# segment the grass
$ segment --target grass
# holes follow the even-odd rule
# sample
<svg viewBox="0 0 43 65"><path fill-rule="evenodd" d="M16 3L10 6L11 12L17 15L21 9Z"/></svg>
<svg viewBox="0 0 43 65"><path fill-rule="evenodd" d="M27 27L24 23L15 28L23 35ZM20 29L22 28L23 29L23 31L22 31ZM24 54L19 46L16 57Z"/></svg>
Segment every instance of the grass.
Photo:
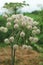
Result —
<svg viewBox="0 0 43 65"><path fill-rule="evenodd" d="M4 43L0 43L0 47L6 47L10 45Z"/></svg>

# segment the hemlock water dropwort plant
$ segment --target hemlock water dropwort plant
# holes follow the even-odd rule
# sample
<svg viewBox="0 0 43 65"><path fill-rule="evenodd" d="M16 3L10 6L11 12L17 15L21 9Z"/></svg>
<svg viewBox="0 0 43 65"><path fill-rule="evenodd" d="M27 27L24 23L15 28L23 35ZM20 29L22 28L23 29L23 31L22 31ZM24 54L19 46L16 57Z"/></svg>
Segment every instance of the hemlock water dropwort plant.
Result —
<svg viewBox="0 0 43 65"><path fill-rule="evenodd" d="M11 55L12 61L12 65L14 65L14 64L15 60L14 62L15 58L15 52L18 47L18 45L23 45L22 48L25 49L25 48L32 49L31 44L33 43L37 43L39 39L38 36L40 34L40 30L38 24L39 26L39 22L34 21L33 18L26 16L25 16L21 14L17 14L15 15L14 13L13 15L9 17L6 15L4 15L4 18L8 19L7 20L6 26L5 27L1 26L0 29L1 32L6 33L10 30L12 31L9 36L8 38L4 39L4 41L6 44L10 44L11 48ZM30 44L31 45L27 46L28 42Z"/></svg>

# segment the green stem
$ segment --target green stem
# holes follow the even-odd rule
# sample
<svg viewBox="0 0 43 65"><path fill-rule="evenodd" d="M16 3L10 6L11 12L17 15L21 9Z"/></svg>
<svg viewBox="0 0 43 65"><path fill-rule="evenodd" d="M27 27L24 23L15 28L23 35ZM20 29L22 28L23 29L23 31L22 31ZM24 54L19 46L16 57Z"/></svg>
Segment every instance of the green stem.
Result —
<svg viewBox="0 0 43 65"><path fill-rule="evenodd" d="M14 52L13 47L13 43L11 46L11 56L12 62L11 60L11 65L14 65L14 55L13 50Z"/></svg>

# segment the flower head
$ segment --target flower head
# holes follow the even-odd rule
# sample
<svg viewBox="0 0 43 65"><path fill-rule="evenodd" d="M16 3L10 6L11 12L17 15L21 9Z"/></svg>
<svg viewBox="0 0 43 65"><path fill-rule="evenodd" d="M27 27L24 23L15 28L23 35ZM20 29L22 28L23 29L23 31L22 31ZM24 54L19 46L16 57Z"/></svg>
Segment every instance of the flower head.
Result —
<svg viewBox="0 0 43 65"><path fill-rule="evenodd" d="M11 43L10 42L8 38L7 38L3 40L5 41L4 42L7 44Z"/></svg>
<svg viewBox="0 0 43 65"><path fill-rule="evenodd" d="M18 49L18 45L16 43L13 47L15 50Z"/></svg>
<svg viewBox="0 0 43 65"><path fill-rule="evenodd" d="M5 19L9 17L7 16L9 15L5 14L3 16Z"/></svg>
<svg viewBox="0 0 43 65"><path fill-rule="evenodd" d="M29 25L28 24L27 29L31 30L33 28L31 27L33 26Z"/></svg>
<svg viewBox="0 0 43 65"><path fill-rule="evenodd" d="M8 32L8 29L5 27L3 31L4 33Z"/></svg>
<svg viewBox="0 0 43 65"><path fill-rule="evenodd" d="M20 37L24 37L25 35L26 34L22 31L20 34Z"/></svg>
<svg viewBox="0 0 43 65"><path fill-rule="evenodd" d="M23 45L22 48L23 49L27 49L27 45Z"/></svg>
<svg viewBox="0 0 43 65"><path fill-rule="evenodd" d="M33 37L33 41L34 43L38 42L39 39L37 37Z"/></svg>
<svg viewBox="0 0 43 65"><path fill-rule="evenodd" d="M36 30L38 35L40 33L40 29L39 29Z"/></svg>
<svg viewBox="0 0 43 65"><path fill-rule="evenodd" d="M33 30L37 30L37 27L35 26L34 25Z"/></svg>
<svg viewBox="0 0 43 65"><path fill-rule="evenodd" d="M33 24L34 26L40 24L38 22L34 21Z"/></svg>
<svg viewBox="0 0 43 65"><path fill-rule="evenodd" d="M38 42L38 38L36 37L31 37L29 38L30 42L34 42L34 43Z"/></svg>
<svg viewBox="0 0 43 65"><path fill-rule="evenodd" d="M27 49L32 50L32 46L27 46Z"/></svg>
<svg viewBox="0 0 43 65"><path fill-rule="evenodd" d="M14 29L18 29L19 27L18 23L17 25L16 23L14 26Z"/></svg>
<svg viewBox="0 0 43 65"><path fill-rule="evenodd" d="M26 26L26 22L22 22L21 24L23 27Z"/></svg>
<svg viewBox="0 0 43 65"><path fill-rule="evenodd" d="M9 39L10 42L14 42L14 37L12 35Z"/></svg>
<svg viewBox="0 0 43 65"><path fill-rule="evenodd" d="M0 32L1 31L5 33L9 30L5 27L1 26L0 28Z"/></svg>
<svg viewBox="0 0 43 65"><path fill-rule="evenodd" d="M9 27L7 28L11 27L11 22L7 22L6 27Z"/></svg>
<svg viewBox="0 0 43 65"><path fill-rule="evenodd" d="M33 39L33 37L29 37L29 40L32 41Z"/></svg>
<svg viewBox="0 0 43 65"><path fill-rule="evenodd" d="M8 20L6 21L11 22L12 20L12 18L10 17L6 19Z"/></svg>

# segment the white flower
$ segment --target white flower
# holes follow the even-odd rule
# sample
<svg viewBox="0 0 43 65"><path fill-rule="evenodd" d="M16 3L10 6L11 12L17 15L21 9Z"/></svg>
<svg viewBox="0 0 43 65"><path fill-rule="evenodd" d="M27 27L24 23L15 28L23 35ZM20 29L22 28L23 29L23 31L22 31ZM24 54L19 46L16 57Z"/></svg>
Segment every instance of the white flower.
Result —
<svg viewBox="0 0 43 65"><path fill-rule="evenodd" d="M33 39L33 37L29 37L29 40L32 41Z"/></svg>
<svg viewBox="0 0 43 65"><path fill-rule="evenodd" d="M36 30L32 30L32 34L34 35L38 33L37 32Z"/></svg>
<svg viewBox="0 0 43 65"><path fill-rule="evenodd" d="M24 37L25 35L26 34L22 31L20 34L20 37Z"/></svg>
<svg viewBox="0 0 43 65"><path fill-rule="evenodd" d="M28 39L32 42L36 43L38 40L38 38L36 37L31 37Z"/></svg>
<svg viewBox="0 0 43 65"><path fill-rule="evenodd" d="M27 45L22 45L22 49L27 49Z"/></svg>
<svg viewBox="0 0 43 65"><path fill-rule="evenodd" d="M23 18L23 14L18 14L19 18Z"/></svg>
<svg viewBox="0 0 43 65"><path fill-rule="evenodd" d="M3 40L5 41L4 42L7 44L11 43L10 42L8 38L7 38Z"/></svg>
<svg viewBox="0 0 43 65"><path fill-rule="evenodd" d="M26 20L26 22L29 18L30 17L24 16L24 20Z"/></svg>
<svg viewBox="0 0 43 65"><path fill-rule="evenodd" d="M27 29L31 29L30 30L33 28L31 27L33 26L29 25L28 24Z"/></svg>
<svg viewBox="0 0 43 65"><path fill-rule="evenodd" d="M9 30L5 27L1 26L0 28L0 32L1 31L5 33Z"/></svg>
<svg viewBox="0 0 43 65"><path fill-rule="evenodd" d="M11 22L7 22L6 27L9 27L7 28L11 27Z"/></svg>
<svg viewBox="0 0 43 65"><path fill-rule="evenodd" d="M8 18L8 17L5 13L3 16L4 18Z"/></svg>
<svg viewBox="0 0 43 65"><path fill-rule="evenodd" d="M6 19L8 20L6 21L11 22L12 20L12 18L10 17Z"/></svg>
<svg viewBox="0 0 43 65"><path fill-rule="evenodd" d="M7 28L4 28L3 32L5 33L9 30Z"/></svg>
<svg viewBox="0 0 43 65"><path fill-rule="evenodd" d="M38 35L40 33L40 29L39 29L36 30Z"/></svg>
<svg viewBox="0 0 43 65"><path fill-rule="evenodd" d="M19 27L18 23L17 25L16 23L14 26L14 29L18 29Z"/></svg>
<svg viewBox="0 0 43 65"><path fill-rule="evenodd" d="M18 45L16 43L13 47L15 50L18 49Z"/></svg>
<svg viewBox="0 0 43 65"><path fill-rule="evenodd" d="M18 23L19 21L20 20L16 19L15 18L14 23Z"/></svg>
<svg viewBox="0 0 43 65"><path fill-rule="evenodd" d="M12 35L9 39L10 42L14 42L14 37Z"/></svg>
<svg viewBox="0 0 43 65"><path fill-rule="evenodd" d="M39 23L35 21L33 22L33 26L36 25L40 24Z"/></svg>
<svg viewBox="0 0 43 65"><path fill-rule="evenodd" d="M38 42L38 38L36 37L34 37L33 40L34 43Z"/></svg>
<svg viewBox="0 0 43 65"><path fill-rule="evenodd" d="M15 14L11 16L12 19L16 19L16 15Z"/></svg>
<svg viewBox="0 0 43 65"><path fill-rule="evenodd" d="M27 49L32 50L32 46L27 46Z"/></svg>
<svg viewBox="0 0 43 65"><path fill-rule="evenodd" d="M32 33L33 35L41 33L40 32L40 30L38 29L36 30L32 30Z"/></svg>
<svg viewBox="0 0 43 65"><path fill-rule="evenodd" d="M2 25L0 28L0 31L3 31L4 29L4 27Z"/></svg>
<svg viewBox="0 0 43 65"><path fill-rule="evenodd" d="M28 20L29 22L33 21L33 18L29 17L28 16Z"/></svg>
<svg viewBox="0 0 43 65"><path fill-rule="evenodd" d="M21 24L23 27L26 26L26 22L22 22Z"/></svg>
<svg viewBox="0 0 43 65"><path fill-rule="evenodd" d="M37 30L37 27L35 26L32 28L35 30Z"/></svg>

